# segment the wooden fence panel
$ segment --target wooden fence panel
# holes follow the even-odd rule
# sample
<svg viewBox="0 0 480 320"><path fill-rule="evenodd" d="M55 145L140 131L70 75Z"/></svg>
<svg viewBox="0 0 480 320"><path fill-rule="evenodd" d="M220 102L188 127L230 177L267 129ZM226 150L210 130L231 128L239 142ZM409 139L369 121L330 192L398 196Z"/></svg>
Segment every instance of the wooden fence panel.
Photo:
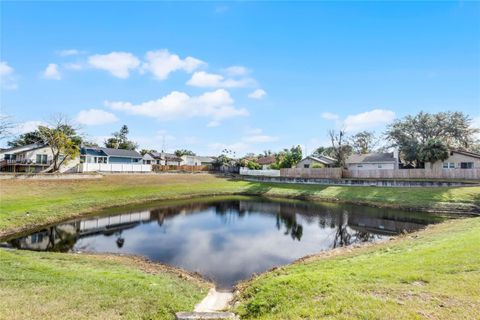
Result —
<svg viewBox="0 0 480 320"><path fill-rule="evenodd" d="M301 178L324 179L340 179L342 176L342 168L295 168L287 169L285 168L280 170L280 177Z"/></svg>
<svg viewBox="0 0 480 320"><path fill-rule="evenodd" d="M480 169L456 169L434 170L426 168L424 169L402 169L390 170L386 169L382 170L343 170L343 178L377 179L455 179L478 180L480 179Z"/></svg>

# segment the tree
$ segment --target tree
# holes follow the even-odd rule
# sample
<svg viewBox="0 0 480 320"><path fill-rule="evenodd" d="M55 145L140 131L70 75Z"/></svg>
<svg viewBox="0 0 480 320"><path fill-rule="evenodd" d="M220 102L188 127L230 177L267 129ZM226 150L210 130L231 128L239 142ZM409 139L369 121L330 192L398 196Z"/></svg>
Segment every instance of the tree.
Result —
<svg viewBox="0 0 480 320"><path fill-rule="evenodd" d="M104 143L107 148L119 149L134 150L139 146L133 141L129 140L127 136L129 132L127 125L123 125L119 131L117 132L112 133L113 137L107 139Z"/></svg>
<svg viewBox="0 0 480 320"><path fill-rule="evenodd" d="M7 115L0 114L0 139L3 139L11 135L11 131L15 126L13 122L11 117Z"/></svg>
<svg viewBox="0 0 480 320"><path fill-rule="evenodd" d="M61 115L53 117L53 125L49 127L45 126L39 126L38 131L43 143L47 145L51 150L53 157L53 163L51 171L54 172L58 171L62 164L66 163L70 160L75 158L80 155L80 148L82 141L81 137L76 133L76 129L70 124L67 118Z"/></svg>
<svg viewBox="0 0 480 320"><path fill-rule="evenodd" d="M157 150L153 149L142 149L140 152L141 155L143 156L148 153L157 153Z"/></svg>
<svg viewBox="0 0 480 320"><path fill-rule="evenodd" d="M378 140L376 137L374 132L367 131L363 131L354 135L349 138L351 146L353 150L353 152L357 153L364 154L372 152L374 147L378 144Z"/></svg>
<svg viewBox="0 0 480 320"><path fill-rule="evenodd" d="M196 156L196 155L193 151L184 149L179 149L181 150L177 150L173 153L178 157L180 157L185 155L192 156Z"/></svg>
<svg viewBox="0 0 480 320"><path fill-rule="evenodd" d="M423 162L430 162L431 168L433 168L433 164L438 161L442 161L446 160L449 156L449 151L447 146L441 141L437 139L429 139L427 143L421 146L419 150L419 159Z"/></svg>
<svg viewBox="0 0 480 320"><path fill-rule="evenodd" d="M271 168L276 169L287 168L291 168L295 166L298 162L302 160L302 150L300 146L298 145L299 146L294 146L289 149L285 149L275 155L276 161L276 163L271 165Z"/></svg>
<svg viewBox="0 0 480 320"><path fill-rule="evenodd" d="M35 129L35 131L25 133L12 140L7 143L9 147L18 147L35 143L39 143L42 142L42 138L39 131Z"/></svg>
<svg viewBox="0 0 480 320"><path fill-rule="evenodd" d="M439 140L450 149L454 148L472 151L478 140L474 138L479 129L472 127L472 119L461 112L441 112L433 114L421 112L414 116L408 116L402 119L395 121L387 127L386 138L391 142L393 147L398 147L402 160L417 167L421 166L423 162L420 156L420 150L425 147L428 141L432 140Z"/></svg>
<svg viewBox="0 0 480 320"><path fill-rule="evenodd" d="M348 156L352 153L352 147L346 143L346 135L344 129L337 132L334 130L329 130L329 134L332 146L332 156L336 161L336 166L345 167L346 160Z"/></svg>
<svg viewBox="0 0 480 320"><path fill-rule="evenodd" d="M326 147L320 146L314 151L312 155L315 156L326 156L333 157L333 151L334 151L333 147Z"/></svg>

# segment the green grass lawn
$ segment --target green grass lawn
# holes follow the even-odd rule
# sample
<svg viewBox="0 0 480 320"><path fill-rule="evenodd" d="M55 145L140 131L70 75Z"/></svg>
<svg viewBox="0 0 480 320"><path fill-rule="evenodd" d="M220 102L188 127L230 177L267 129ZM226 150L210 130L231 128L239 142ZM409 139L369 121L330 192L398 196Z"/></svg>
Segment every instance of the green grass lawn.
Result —
<svg viewBox="0 0 480 320"><path fill-rule="evenodd" d="M237 194L263 195L270 196L300 198L314 200L339 201L397 208L435 211L480 212L480 187L430 188L388 188L277 184L242 181L222 178L206 174L186 175L168 174L164 175L110 175L98 180L62 180L46 181L24 180L0 180L0 236L24 229L53 222L86 213L114 206L120 206L157 200L174 199L197 196Z"/></svg>
<svg viewBox="0 0 480 320"><path fill-rule="evenodd" d="M76 254L42 253L37 252L0 250L0 319L120 319L174 319L174 312L193 310L194 305L203 298L208 290L208 285L193 279L188 280L162 266L147 263L139 259L120 257L111 257Z"/></svg>
<svg viewBox="0 0 480 320"><path fill-rule="evenodd" d="M350 250L349 249L313 258L266 273L241 286L240 305L235 309L244 319L442 319L480 319L480 217L451 221L430 227L426 230L412 235L407 235L386 243Z"/></svg>

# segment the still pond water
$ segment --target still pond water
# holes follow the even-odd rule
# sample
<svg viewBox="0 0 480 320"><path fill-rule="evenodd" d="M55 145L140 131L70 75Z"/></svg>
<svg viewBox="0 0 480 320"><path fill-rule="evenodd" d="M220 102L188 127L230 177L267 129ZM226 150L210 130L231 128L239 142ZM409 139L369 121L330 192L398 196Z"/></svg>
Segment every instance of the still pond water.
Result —
<svg viewBox="0 0 480 320"><path fill-rule="evenodd" d="M218 288L231 288L237 281L249 278L253 273L260 273L273 267L286 264L307 255L355 243L379 241L400 233L417 230L431 223L439 222L441 218L430 214L405 212L388 209L380 209L353 205L323 204L300 201L275 201L258 198L246 198L242 197L183 202L146 209L89 217L55 225L35 233L11 240L0 245L24 249L44 251L87 251L125 253L145 256L152 260L194 271L215 282Z"/></svg>

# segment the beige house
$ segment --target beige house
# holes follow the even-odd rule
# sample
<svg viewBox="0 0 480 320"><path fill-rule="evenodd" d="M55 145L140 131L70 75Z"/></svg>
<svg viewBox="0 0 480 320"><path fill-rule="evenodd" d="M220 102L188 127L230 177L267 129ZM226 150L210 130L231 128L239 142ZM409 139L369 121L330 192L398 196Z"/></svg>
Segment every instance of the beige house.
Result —
<svg viewBox="0 0 480 320"><path fill-rule="evenodd" d="M301 161L297 163L296 168L312 168L317 167L321 168L328 167L332 167L336 164L335 163L336 160L330 157L322 155L321 155L317 157L313 156L308 156L301 160Z"/></svg>
<svg viewBox="0 0 480 320"><path fill-rule="evenodd" d="M391 153L378 153L358 154L354 154L348 157L346 161L346 166L348 170L391 170L398 169L398 154L396 151Z"/></svg>
<svg viewBox="0 0 480 320"><path fill-rule="evenodd" d="M449 157L444 162L438 161L432 164L430 163L425 163L425 168L435 170L446 170L469 169L475 169L480 168L480 154L465 151L455 150L451 150Z"/></svg>

